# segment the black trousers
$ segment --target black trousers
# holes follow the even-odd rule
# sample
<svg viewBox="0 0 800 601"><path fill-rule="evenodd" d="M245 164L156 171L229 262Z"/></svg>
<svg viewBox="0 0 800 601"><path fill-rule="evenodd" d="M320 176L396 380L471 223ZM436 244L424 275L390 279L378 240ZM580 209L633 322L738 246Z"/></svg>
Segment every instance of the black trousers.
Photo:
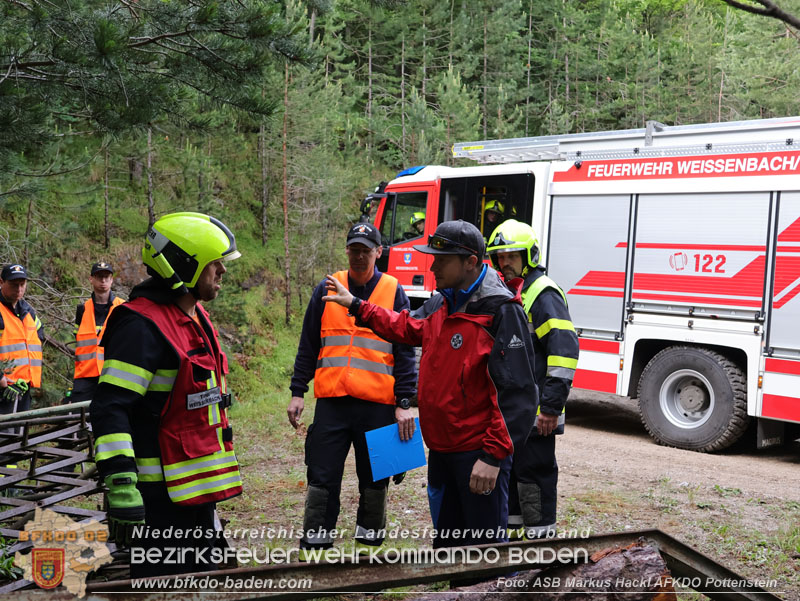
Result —
<svg viewBox="0 0 800 601"><path fill-rule="evenodd" d="M0 415L5 415L29 410L31 406L31 393L29 389L20 399L16 404L0 400ZM0 429L0 432L7 433L13 433L19 435L22 433L22 426L12 428L6 428Z"/></svg>
<svg viewBox="0 0 800 601"><path fill-rule="evenodd" d="M86 378L75 378L73 381L72 395L64 400L69 403L74 403L89 400L91 400L98 385L99 377L88 377Z"/></svg>
<svg viewBox="0 0 800 601"><path fill-rule="evenodd" d="M481 450L452 453L429 452L428 471L428 495L433 525L437 532L433 542L434 548L508 542L506 534L509 474L511 465L511 457L502 460L495 487L490 495L472 493L469 489L470 476L475 462L481 455Z"/></svg>
<svg viewBox="0 0 800 601"><path fill-rule="evenodd" d="M360 528L379 529L385 527L383 514L388 478L377 481L373 480L364 432L394 423L395 406L361 400L352 397L318 398L313 422L309 428L305 444L305 457L309 490L306 502L304 530L329 532L335 529L340 509L340 493L346 458L352 444L354 451L360 496L356 524L356 535ZM300 545L307 548L332 546L332 541L320 541L305 536Z"/></svg>
<svg viewBox="0 0 800 601"><path fill-rule="evenodd" d="M195 572L202 572L216 569L215 564L210 563L211 549L216 545L216 535L208 536L214 529L214 520L215 502L194 506L182 506L171 502L164 483L139 483L138 487L142 495L145 506L145 527L141 536L132 540L131 547L142 547L146 554L149 549L160 549L161 561L146 561L142 563L131 563L131 578L139 578ZM169 527L182 530L180 537L173 535L165 539L162 533ZM198 538L194 537L194 532L199 532L203 535ZM185 536L186 531L191 531L191 536ZM158 534L154 535L153 529L158 529Z"/></svg>
<svg viewBox="0 0 800 601"><path fill-rule="evenodd" d="M521 450L514 454L509 495L509 527L517 528L523 526L527 528L552 525L556 523L558 468L555 452L556 435L542 436L532 434ZM518 483L537 485L521 499ZM523 520L523 516L533 516L534 519Z"/></svg>

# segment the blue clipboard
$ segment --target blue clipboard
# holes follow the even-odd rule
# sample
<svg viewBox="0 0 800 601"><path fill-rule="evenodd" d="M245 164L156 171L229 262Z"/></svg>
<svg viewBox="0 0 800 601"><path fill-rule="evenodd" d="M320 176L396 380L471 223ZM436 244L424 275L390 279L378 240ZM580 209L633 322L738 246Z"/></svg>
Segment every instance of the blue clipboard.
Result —
<svg viewBox="0 0 800 601"><path fill-rule="evenodd" d="M400 441L397 423L372 430L365 433L369 457L372 469L373 481L376 481L426 465L424 448L418 418L414 418L416 426L413 436L409 441Z"/></svg>

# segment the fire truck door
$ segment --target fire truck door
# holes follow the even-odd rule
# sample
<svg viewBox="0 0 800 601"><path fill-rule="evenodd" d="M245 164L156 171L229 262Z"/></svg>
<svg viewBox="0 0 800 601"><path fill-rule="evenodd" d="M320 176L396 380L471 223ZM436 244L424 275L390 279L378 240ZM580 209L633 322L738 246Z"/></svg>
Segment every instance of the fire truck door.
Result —
<svg viewBox="0 0 800 601"><path fill-rule="evenodd" d="M738 318L745 316L755 319L757 314L763 314L765 263L771 195L767 192L741 192L737 193L708 193L640 195L638 201L633 267L634 271L631 298L634 308L717 316L734 315Z"/></svg>
<svg viewBox="0 0 800 601"><path fill-rule="evenodd" d="M603 196L553 196L551 204L551 223L547 254L548 273L567 293L571 317L575 327L583 330L582 336L614 339L621 335L623 316L627 251L631 197L627 195L607 195Z"/></svg>
<svg viewBox="0 0 800 601"><path fill-rule="evenodd" d="M769 317L767 343L770 354L780 357L800 359L800 192L782 192L779 199L778 214L777 243L773 260L774 270L771 298L771 310Z"/></svg>
<svg viewBox="0 0 800 601"><path fill-rule="evenodd" d="M433 224L428 223L427 215L428 209L428 191L411 191L390 194L379 225L384 246L383 255L377 264L379 269L396 277L407 292L414 290L421 291L425 289L425 279L431 277L428 273L429 255L413 251L414 244L425 244L425 237Z"/></svg>
<svg viewBox="0 0 800 601"><path fill-rule="evenodd" d="M774 273L768 296L770 303L767 319L766 356L764 364L761 405L756 414L762 417L800 423L800 192L782 192L777 194L777 235L770 261ZM759 442L762 436L763 422L759 422Z"/></svg>

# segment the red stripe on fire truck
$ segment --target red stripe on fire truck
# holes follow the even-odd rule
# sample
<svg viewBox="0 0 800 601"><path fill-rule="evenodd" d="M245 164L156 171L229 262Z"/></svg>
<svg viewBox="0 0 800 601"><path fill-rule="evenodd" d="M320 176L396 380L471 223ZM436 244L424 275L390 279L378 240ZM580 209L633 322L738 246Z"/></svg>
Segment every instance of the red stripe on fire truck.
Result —
<svg viewBox="0 0 800 601"><path fill-rule="evenodd" d="M614 341L579 338L579 344L580 350L577 370L573 382L573 387L611 393L617 393L617 377L619 373L619 357L620 343Z"/></svg>
<svg viewBox="0 0 800 601"><path fill-rule="evenodd" d="M766 417L785 420L800 421L800 374L800 361L767 358L765 362L765 370L762 388L763 392L761 416Z"/></svg>

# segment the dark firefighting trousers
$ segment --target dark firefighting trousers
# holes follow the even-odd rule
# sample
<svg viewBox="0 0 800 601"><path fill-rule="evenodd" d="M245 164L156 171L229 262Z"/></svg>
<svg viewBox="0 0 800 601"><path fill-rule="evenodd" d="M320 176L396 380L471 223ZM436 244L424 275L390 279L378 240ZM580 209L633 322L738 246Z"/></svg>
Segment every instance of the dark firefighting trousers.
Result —
<svg viewBox="0 0 800 601"><path fill-rule="evenodd" d="M332 533L336 527L340 506L340 494L345 462L351 445L354 449L359 489L359 502L356 520L355 538L359 542L374 546L381 545L384 537L388 478L374 482L365 437L365 432L394 423L395 406L361 400L351 397L321 398L317 400L313 424L309 427L305 445L308 484L303 527L304 535L300 543L301 548L330 548L335 540Z"/></svg>
<svg viewBox="0 0 800 601"><path fill-rule="evenodd" d="M4 415L13 413L17 413L29 410L31 407L31 393L29 389L28 391L24 393L16 403L3 401L5 400L0 399L0 415ZM22 435L22 426L17 427L7 428L0 429L0 432L7 433L13 433L18 435Z"/></svg>
<svg viewBox="0 0 800 601"><path fill-rule="evenodd" d="M518 529L524 526L528 539L544 536L553 531L556 521L558 469L555 453L556 435L540 436L533 433L528 439L523 448L514 455L509 496L508 525L509 529Z"/></svg>
<svg viewBox="0 0 800 601"><path fill-rule="evenodd" d="M145 507L145 527L141 528L142 536L132 538L131 547L131 578L140 578L175 574L205 572L216 569L216 565L211 562L212 551L217 541L214 521L215 503L209 503L193 506L177 505L170 500L165 485L161 483L139 483L138 487L142 495ZM144 562L135 561L139 555L144 555ZM160 551L152 551L148 559L147 552L153 548ZM144 549L144 553L134 550L138 547ZM165 531L173 535L164 537ZM175 534L176 530L180 530L180 534Z"/></svg>
<svg viewBox="0 0 800 601"><path fill-rule="evenodd" d="M476 494L469 491L470 476L475 462L483 454L480 450L452 453L441 453L430 450L428 462L428 493L431 515L436 535L433 541L434 548L507 542L506 531L509 475L511 464L511 457L502 461L495 487L490 495Z"/></svg>
<svg viewBox="0 0 800 601"><path fill-rule="evenodd" d="M66 403L74 403L89 400L91 400L98 385L99 377L87 377L85 378L77 378L73 379L73 386L71 394L66 400L65 398Z"/></svg>

